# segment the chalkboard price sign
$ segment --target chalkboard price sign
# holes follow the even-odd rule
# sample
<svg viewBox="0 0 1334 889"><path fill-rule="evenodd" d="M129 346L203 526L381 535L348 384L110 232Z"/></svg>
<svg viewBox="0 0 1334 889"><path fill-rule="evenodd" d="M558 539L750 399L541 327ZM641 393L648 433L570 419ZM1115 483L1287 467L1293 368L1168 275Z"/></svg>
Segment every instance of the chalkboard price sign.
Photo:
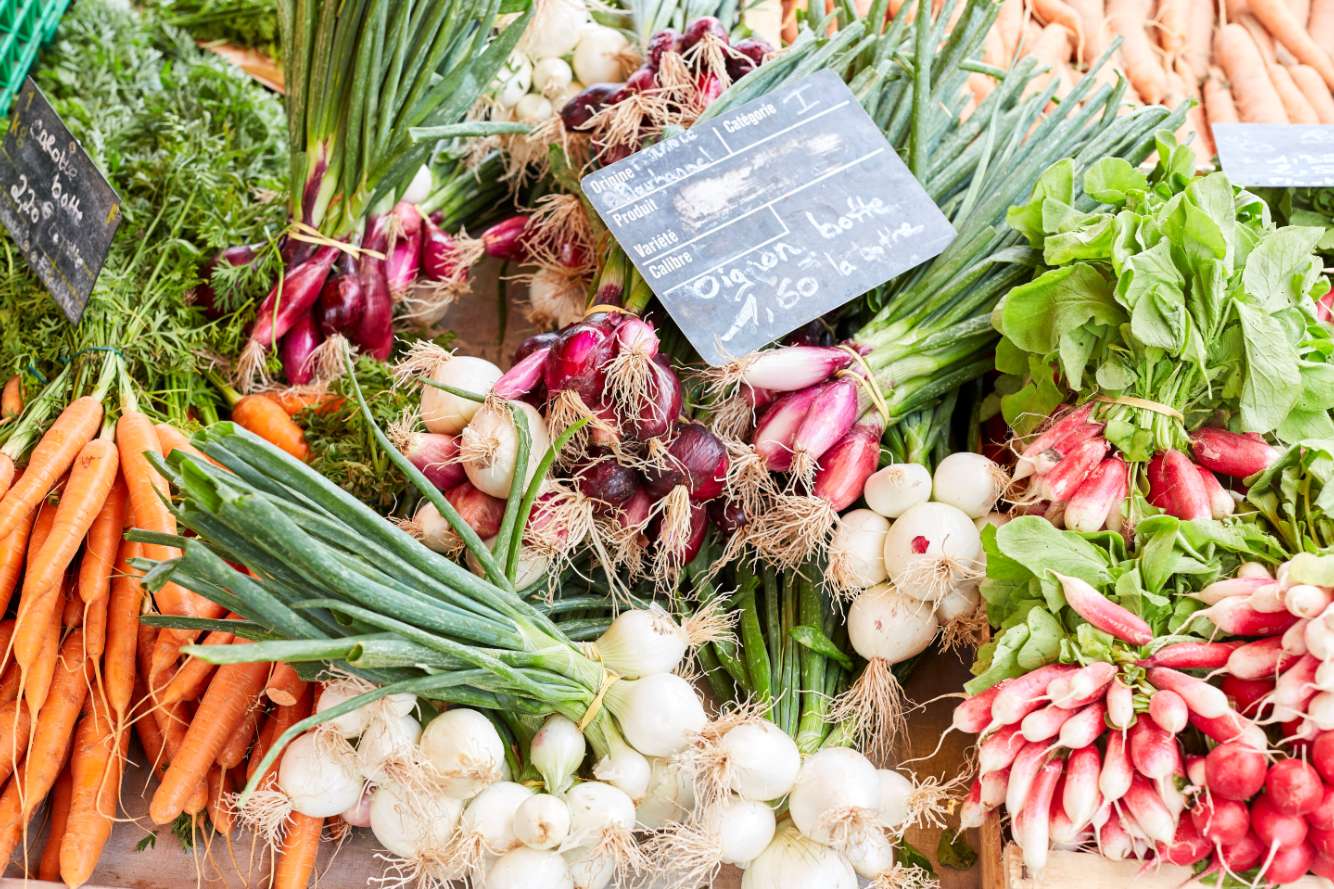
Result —
<svg viewBox="0 0 1334 889"><path fill-rule="evenodd" d="M0 146L0 220L30 264L71 322L77 324L81 317L121 219L119 198L32 80L28 78L14 105L10 125Z"/></svg>
<svg viewBox="0 0 1334 889"><path fill-rule="evenodd" d="M1334 125L1238 124L1214 124L1212 128L1222 168L1233 184L1250 187L1305 187L1334 186Z"/></svg>
<svg viewBox="0 0 1334 889"><path fill-rule="evenodd" d="M839 77L827 70L790 84L584 177L582 190L674 320L706 361L717 366L762 346L942 252L956 236L952 228Z"/></svg>

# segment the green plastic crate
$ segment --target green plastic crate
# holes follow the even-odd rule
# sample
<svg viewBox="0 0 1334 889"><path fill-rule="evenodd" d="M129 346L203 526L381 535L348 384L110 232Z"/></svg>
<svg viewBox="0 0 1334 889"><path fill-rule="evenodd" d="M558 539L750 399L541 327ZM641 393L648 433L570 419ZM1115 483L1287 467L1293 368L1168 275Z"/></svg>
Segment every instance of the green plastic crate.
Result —
<svg viewBox="0 0 1334 889"><path fill-rule="evenodd" d="M0 0L0 117L4 117L23 82L41 46L50 40L71 0Z"/></svg>

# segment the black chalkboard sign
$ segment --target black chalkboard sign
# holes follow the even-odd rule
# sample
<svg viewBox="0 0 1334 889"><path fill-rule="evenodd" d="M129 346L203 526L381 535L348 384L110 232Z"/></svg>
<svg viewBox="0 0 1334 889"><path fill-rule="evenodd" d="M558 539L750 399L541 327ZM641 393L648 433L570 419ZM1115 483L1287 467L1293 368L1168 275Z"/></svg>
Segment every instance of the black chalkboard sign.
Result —
<svg viewBox="0 0 1334 889"><path fill-rule="evenodd" d="M956 237L952 228L838 75L826 70L788 85L595 172L581 180L584 193L672 317L705 360L716 366L756 349L940 253Z"/></svg>
<svg viewBox="0 0 1334 889"><path fill-rule="evenodd" d="M84 310L121 219L119 198L32 80L28 78L14 105L9 128L0 146L0 221L71 322L77 324Z"/></svg>
<svg viewBox="0 0 1334 889"><path fill-rule="evenodd" d="M1334 185L1334 125L1238 124L1214 124L1212 128L1222 168L1233 184L1251 187L1313 187Z"/></svg>

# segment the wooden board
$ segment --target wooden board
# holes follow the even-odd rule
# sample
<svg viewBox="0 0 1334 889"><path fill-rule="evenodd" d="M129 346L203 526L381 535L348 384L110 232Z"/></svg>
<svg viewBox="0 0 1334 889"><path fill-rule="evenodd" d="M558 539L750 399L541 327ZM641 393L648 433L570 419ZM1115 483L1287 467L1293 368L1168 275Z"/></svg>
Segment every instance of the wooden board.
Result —
<svg viewBox="0 0 1334 889"><path fill-rule="evenodd" d="M1010 843L1004 851L1004 882L998 885L1007 889L1069 889L1074 886L1083 889L1119 889L1132 885L1137 889L1210 889L1216 881L1192 879L1191 869L1172 865L1148 866L1137 860L1114 861L1092 853L1053 851L1045 868L1037 875L1030 875L1024 870L1021 849ZM1318 877L1309 875L1287 886L1297 889L1328 889L1334 882Z"/></svg>

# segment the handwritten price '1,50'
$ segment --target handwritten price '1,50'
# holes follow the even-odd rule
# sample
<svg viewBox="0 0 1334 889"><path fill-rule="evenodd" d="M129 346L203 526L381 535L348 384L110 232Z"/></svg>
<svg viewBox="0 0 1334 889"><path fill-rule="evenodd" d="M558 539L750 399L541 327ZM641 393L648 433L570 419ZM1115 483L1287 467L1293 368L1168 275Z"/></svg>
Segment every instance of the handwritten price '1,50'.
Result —
<svg viewBox="0 0 1334 889"><path fill-rule="evenodd" d="M766 293L765 311L769 323L773 323L775 310L791 310L804 299L811 299L819 290L819 279L813 276L794 277L773 274L773 269L797 257L804 257L806 252L801 248L781 241L745 261L744 265L734 266L703 276L690 284L693 296L706 301L715 299L727 288L727 302L741 305L733 324L719 339L723 342L730 341L737 333L759 321L760 304L753 289L761 283L772 289ZM810 267L812 259L807 257L798 263L804 268Z"/></svg>
<svg viewBox="0 0 1334 889"><path fill-rule="evenodd" d="M48 201L38 202L36 194L28 182L26 175L20 173L18 182L9 188L10 195L16 203L19 214L28 216L33 224L50 218L54 211L52 203Z"/></svg>

